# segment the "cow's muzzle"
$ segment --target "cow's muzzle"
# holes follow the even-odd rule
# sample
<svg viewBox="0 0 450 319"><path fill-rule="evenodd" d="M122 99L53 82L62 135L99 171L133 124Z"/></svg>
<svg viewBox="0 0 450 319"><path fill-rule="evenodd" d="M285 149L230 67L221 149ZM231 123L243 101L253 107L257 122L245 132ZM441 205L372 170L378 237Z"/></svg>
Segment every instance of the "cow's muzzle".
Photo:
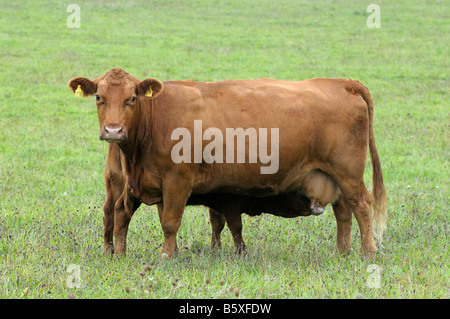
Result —
<svg viewBox="0 0 450 319"><path fill-rule="evenodd" d="M128 140L128 134L126 129L123 125L114 123L110 124L108 124L104 126L101 130L100 135L100 140L104 140L110 143L116 143L126 141Z"/></svg>
<svg viewBox="0 0 450 319"><path fill-rule="evenodd" d="M312 199L310 205L310 212L314 215L321 215L324 211L325 209L326 208L318 205L316 200Z"/></svg>

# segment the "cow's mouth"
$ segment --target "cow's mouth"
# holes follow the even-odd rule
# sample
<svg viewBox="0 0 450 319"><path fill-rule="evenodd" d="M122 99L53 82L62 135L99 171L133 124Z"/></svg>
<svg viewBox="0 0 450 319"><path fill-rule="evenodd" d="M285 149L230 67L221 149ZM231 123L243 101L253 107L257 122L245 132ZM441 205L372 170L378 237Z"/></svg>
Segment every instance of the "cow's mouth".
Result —
<svg viewBox="0 0 450 319"><path fill-rule="evenodd" d="M318 205L316 200L312 199L311 200L310 207L309 211L310 209L311 214L316 215L320 215L324 212L325 208L326 207L318 206Z"/></svg>
<svg viewBox="0 0 450 319"><path fill-rule="evenodd" d="M115 140L109 139L104 141L107 141L105 142L112 143L119 143L123 141L121 140Z"/></svg>
<svg viewBox="0 0 450 319"><path fill-rule="evenodd" d="M105 138L100 137L100 140L105 141L109 143L119 143L128 141L128 138L119 139L115 139Z"/></svg>

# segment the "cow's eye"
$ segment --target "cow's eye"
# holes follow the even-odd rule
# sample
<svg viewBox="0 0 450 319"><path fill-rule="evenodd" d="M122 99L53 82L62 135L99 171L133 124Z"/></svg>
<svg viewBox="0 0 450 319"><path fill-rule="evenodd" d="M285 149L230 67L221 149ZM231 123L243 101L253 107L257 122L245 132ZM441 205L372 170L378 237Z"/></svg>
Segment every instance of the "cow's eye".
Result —
<svg viewBox="0 0 450 319"><path fill-rule="evenodd" d="M130 103L134 103L136 99L136 97L134 96L130 99Z"/></svg>
<svg viewBox="0 0 450 319"><path fill-rule="evenodd" d="M96 101L100 101L100 97L97 93L96 97Z"/></svg>

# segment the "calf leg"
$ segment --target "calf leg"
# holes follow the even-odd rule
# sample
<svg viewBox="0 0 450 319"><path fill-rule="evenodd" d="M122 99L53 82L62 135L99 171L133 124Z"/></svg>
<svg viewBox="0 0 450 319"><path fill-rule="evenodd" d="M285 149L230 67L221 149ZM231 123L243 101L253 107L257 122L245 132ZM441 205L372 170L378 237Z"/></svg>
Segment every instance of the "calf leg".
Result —
<svg viewBox="0 0 450 319"><path fill-rule="evenodd" d="M245 251L246 247L245 243L242 236L242 223L241 212L237 210L236 211L230 210L224 214L226 219L227 225L231 232L234 243L236 248L236 252L239 254Z"/></svg>
<svg viewBox="0 0 450 319"><path fill-rule="evenodd" d="M335 215L337 223L337 242L336 251L340 252L341 254L345 254L350 251L351 247L351 233L352 217L352 213L348 206L345 202L344 198L341 196L333 205L333 211Z"/></svg>
<svg viewBox="0 0 450 319"><path fill-rule="evenodd" d="M214 247L220 248L221 246L221 241L220 236L223 229L225 225L225 217L220 213L211 208L209 208L209 213L211 226L212 230L211 241L211 248L216 248Z"/></svg>

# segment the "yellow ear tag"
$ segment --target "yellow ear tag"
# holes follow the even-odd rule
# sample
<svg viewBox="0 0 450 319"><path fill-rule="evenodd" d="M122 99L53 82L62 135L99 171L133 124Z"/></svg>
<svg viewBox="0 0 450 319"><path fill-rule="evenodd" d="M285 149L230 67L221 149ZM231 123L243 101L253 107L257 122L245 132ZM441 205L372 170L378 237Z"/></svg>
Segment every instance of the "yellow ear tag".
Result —
<svg viewBox="0 0 450 319"><path fill-rule="evenodd" d="M148 97L152 97L153 92L150 86L148 90L145 94L145 96Z"/></svg>
<svg viewBox="0 0 450 319"><path fill-rule="evenodd" d="M74 93L75 95L75 96L79 97L83 97L83 90L81 89L81 85L78 85L78 86Z"/></svg>

